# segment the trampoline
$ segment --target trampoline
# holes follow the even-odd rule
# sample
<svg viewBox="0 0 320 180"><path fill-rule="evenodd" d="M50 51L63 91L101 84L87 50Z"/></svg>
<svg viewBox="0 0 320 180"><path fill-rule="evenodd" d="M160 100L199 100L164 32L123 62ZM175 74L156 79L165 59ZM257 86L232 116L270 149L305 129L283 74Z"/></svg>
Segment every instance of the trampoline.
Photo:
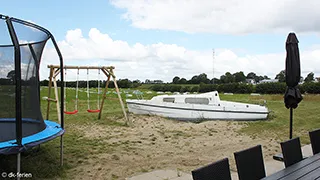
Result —
<svg viewBox="0 0 320 180"><path fill-rule="evenodd" d="M62 166L63 154L64 115L63 117L64 93L63 88L60 89L60 100L61 104L59 109L61 108L60 122L56 122L48 120L44 120L41 112L40 103L40 83L39 72L41 59L45 45L50 38L58 55L61 67L63 67L63 59L61 53L53 36L49 31L44 28L33 23L3 15L0 14L0 102L0 155L17 154L17 171L20 172L20 153L40 144L60 136L60 160ZM63 83L63 69L61 69L61 80ZM61 87L64 87L62 82Z"/></svg>
<svg viewBox="0 0 320 180"><path fill-rule="evenodd" d="M0 154L15 154L24 151L30 148L38 145L42 143L50 140L62 135L64 132L59 123L46 120L45 119L43 124L36 120L30 119L22 119L22 124L23 130L21 146L16 143L16 132L11 130L15 128L15 119L10 119L0 119L0 140L1 138L0 147Z"/></svg>

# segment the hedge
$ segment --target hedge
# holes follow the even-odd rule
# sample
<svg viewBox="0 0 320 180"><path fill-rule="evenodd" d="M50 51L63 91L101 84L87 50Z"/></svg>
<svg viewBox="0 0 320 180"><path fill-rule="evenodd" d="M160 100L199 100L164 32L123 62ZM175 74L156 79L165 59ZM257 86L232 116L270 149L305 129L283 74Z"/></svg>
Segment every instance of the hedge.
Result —
<svg viewBox="0 0 320 180"><path fill-rule="evenodd" d="M205 93L203 92L208 92L216 90L219 92L237 93L246 93L246 94L254 92L254 88L253 85L249 84L237 83L228 83L226 84L200 84L199 91L200 92Z"/></svg>
<svg viewBox="0 0 320 180"><path fill-rule="evenodd" d="M255 90L256 93L267 94L284 94L286 89L286 83L282 83L277 82L273 83L264 83L256 85Z"/></svg>
<svg viewBox="0 0 320 180"><path fill-rule="evenodd" d="M311 82L307 83L305 83L301 85L301 87L300 91L303 93L318 94L320 94L320 82L315 83Z"/></svg>
<svg viewBox="0 0 320 180"><path fill-rule="evenodd" d="M260 84L256 85L256 91L257 93L268 94L284 94L287 86L286 87L286 83L263 83L265 84ZM313 82L308 82L310 83L306 83L298 85L298 89L299 89L301 93L320 94L320 82L315 83Z"/></svg>
<svg viewBox="0 0 320 180"><path fill-rule="evenodd" d="M152 90L157 91L168 92L166 91L173 92L182 92L180 93L189 92L198 92L199 88L198 86L185 86L181 85L167 84L161 84L163 85L158 84L156 85L154 85L150 87Z"/></svg>

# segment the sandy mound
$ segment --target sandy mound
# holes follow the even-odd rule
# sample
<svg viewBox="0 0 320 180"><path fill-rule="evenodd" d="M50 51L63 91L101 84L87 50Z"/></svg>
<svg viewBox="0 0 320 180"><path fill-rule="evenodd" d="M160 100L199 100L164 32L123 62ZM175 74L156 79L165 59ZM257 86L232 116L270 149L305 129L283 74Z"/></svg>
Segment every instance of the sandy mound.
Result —
<svg viewBox="0 0 320 180"><path fill-rule="evenodd" d="M265 160L271 158L279 149L278 142L272 139L263 139L250 137L236 132L246 124L232 121L208 121L196 124L196 123L169 120L164 118L152 116L142 116L130 115L130 118L134 120L133 126L129 127L100 125L92 122L88 125L73 127L82 134L84 138L97 139L102 142L109 144L114 150L110 153L102 153L93 157L89 157L87 162L81 164L75 169L71 169L70 172L76 179L123 179L127 177L156 169L166 169L164 168L176 169L188 172L198 167L228 156L231 166L231 170L235 170L235 165L233 155L234 152L259 144L263 145L263 151Z"/></svg>

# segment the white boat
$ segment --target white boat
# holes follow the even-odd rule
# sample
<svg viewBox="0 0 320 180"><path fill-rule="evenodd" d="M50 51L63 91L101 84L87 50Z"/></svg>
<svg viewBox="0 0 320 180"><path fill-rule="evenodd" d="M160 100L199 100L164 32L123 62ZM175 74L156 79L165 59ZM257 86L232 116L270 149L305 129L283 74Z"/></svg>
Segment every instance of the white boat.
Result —
<svg viewBox="0 0 320 180"><path fill-rule="evenodd" d="M129 99L126 100L129 111L135 114L143 114L156 115L165 117L170 118L184 120L259 120L266 119L269 113L268 108L263 105L250 104L244 103L225 101L220 100L219 95L217 91L200 94L171 95L159 95L152 98L151 100Z"/></svg>

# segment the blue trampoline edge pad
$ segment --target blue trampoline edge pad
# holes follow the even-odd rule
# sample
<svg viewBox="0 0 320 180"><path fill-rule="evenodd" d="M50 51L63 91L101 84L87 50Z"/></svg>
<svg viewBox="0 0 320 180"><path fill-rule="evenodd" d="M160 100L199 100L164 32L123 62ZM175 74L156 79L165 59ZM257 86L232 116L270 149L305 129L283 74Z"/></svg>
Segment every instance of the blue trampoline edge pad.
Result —
<svg viewBox="0 0 320 180"><path fill-rule="evenodd" d="M18 146L15 139L3 142L0 142L0 154L7 155L11 154L15 154L26 151L26 150L43 143L51 140L59 136L62 136L65 132L63 128L58 123L48 120L44 120L45 125L46 125L45 129L39 132L26 137L22 138L22 146Z"/></svg>

